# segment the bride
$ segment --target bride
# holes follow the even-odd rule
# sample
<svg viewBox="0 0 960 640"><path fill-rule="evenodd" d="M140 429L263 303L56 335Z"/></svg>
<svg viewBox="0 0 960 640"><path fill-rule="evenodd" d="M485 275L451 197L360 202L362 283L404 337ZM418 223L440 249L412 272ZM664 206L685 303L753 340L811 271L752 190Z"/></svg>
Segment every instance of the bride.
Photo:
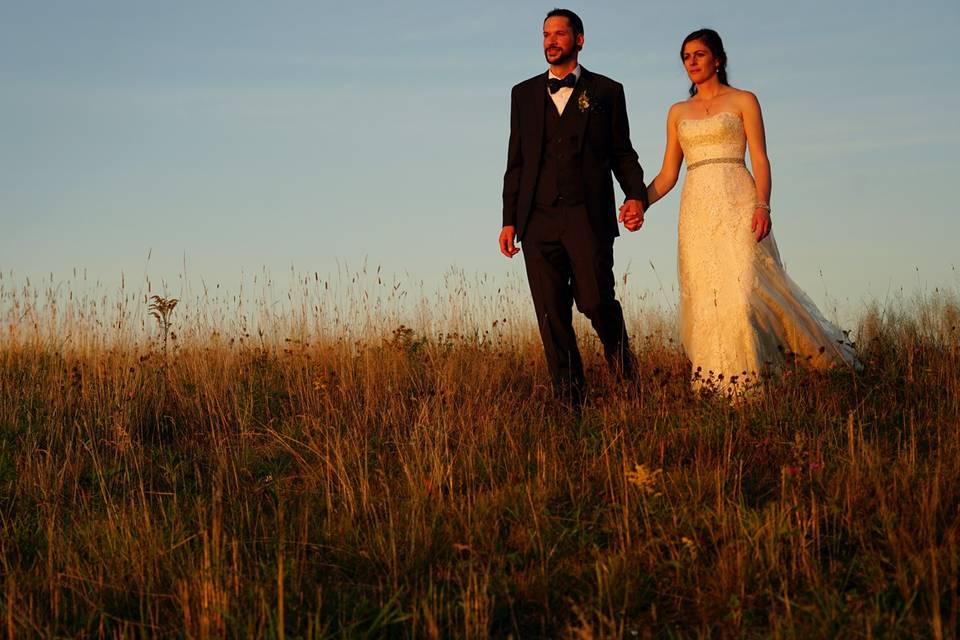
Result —
<svg viewBox="0 0 960 640"><path fill-rule="evenodd" d="M820 370L838 364L857 365L852 348L841 331L827 321L808 297L786 274L771 229L771 174L760 107L754 94L729 86L726 73L727 59L720 36L712 29L701 29L684 38L680 55L691 82L689 99L674 104L668 112L666 149L661 170L647 189L651 206L675 186L684 157L687 163L687 173L682 190L678 232L678 264L682 347L692 363L693 386L735 390L751 386L765 374L797 359ZM644 221L621 208L621 219L629 230L636 230ZM743 159L748 147L753 176L748 172Z"/></svg>

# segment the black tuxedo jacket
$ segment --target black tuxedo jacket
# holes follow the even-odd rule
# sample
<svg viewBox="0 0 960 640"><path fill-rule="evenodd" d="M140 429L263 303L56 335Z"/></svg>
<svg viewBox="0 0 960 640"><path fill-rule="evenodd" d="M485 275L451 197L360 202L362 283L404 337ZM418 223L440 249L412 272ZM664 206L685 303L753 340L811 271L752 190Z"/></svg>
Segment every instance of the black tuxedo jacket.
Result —
<svg viewBox="0 0 960 640"><path fill-rule="evenodd" d="M647 199L642 170L630 140L624 93L622 85L604 76L592 73L581 66L581 75L565 109L577 109L585 105L579 138L581 172L586 206L592 227L600 234L613 238L619 234L611 171L616 178L627 198L640 200L647 207ZM543 149L544 107L550 100L547 88L548 73L544 73L513 86L511 97L511 112L507 167L504 175L503 196L503 226L515 225L517 237L521 240L533 205Z"/></svg>

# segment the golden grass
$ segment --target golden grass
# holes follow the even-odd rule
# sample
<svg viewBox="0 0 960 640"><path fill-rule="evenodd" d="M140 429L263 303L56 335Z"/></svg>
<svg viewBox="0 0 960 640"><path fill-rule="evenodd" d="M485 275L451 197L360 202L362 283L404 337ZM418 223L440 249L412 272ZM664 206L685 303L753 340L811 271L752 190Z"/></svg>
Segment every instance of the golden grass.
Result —
<svg viewBox="0 0 960 640"><path fill-rule="evenodd" d="M687 363L673 336L669 311L636 312L651 301L625 292L644 378L637 393L616 388L606 377L590 331L581 331L594 394L580 420L554 410L522 283L506 283L498 295L488 281L453 273L439 293L425 294L372 272L326 280L303 276L278 296L265 276L253 295L184 292L170 315L167 359L145 293L110 292L77 278L68 289L0 280L0 614L8 637L146 636L231 637L700 637L956 637L958 633L958 526L960 522L960 309L955 295L941 293L863 313L856 335L863 373L790 371L740 407L689 391Z"/></svg>

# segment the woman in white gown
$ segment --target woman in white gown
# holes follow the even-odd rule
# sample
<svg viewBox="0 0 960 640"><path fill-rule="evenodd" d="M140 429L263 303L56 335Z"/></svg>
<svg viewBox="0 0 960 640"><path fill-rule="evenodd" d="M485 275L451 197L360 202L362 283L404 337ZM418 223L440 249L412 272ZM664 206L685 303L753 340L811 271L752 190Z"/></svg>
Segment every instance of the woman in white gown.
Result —
<svg viewBox="0 0 960 640"><path fill-rule="evenodd" d="M706 28L690 34L683 42L681 56L691 82L690 99L672 105L667 116L667 140L662 169L647 189L651 205L675 187L684 157L688 167L682 191L678 231L681 339L691 364L694 387L712 386L731 391L750 386L766 372L778 369L796 357L808 365L820 369L843 363L856 366L854 353L842 332L826 320L809 298L786 274L772 233L770 209L771 177L760 107L754 94L729 86L726 76L726 55L718 33ZM635 230L643 221L620 212L626 228ZM746 170L744 159L748 147L753 175Z"/></svg>

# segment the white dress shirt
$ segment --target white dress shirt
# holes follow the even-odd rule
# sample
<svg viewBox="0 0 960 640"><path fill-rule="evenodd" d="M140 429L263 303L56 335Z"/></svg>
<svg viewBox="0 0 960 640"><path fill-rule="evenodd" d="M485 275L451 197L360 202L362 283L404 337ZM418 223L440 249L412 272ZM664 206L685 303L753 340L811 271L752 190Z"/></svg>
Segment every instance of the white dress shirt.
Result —
<svg viewBox="0 0 960 640"><path fill-rule="evenodd" d="M565 107L575 88L567 87L561 87L556 93L550 94L549 91L549 87L547 90L549 95L553 101L559 113L562 115ZM572 72L578 80L581 74L581 68L579 64ZM561 81L563 78L558 77L551 71L548 72L548 78L553 78Z"/></svg>

